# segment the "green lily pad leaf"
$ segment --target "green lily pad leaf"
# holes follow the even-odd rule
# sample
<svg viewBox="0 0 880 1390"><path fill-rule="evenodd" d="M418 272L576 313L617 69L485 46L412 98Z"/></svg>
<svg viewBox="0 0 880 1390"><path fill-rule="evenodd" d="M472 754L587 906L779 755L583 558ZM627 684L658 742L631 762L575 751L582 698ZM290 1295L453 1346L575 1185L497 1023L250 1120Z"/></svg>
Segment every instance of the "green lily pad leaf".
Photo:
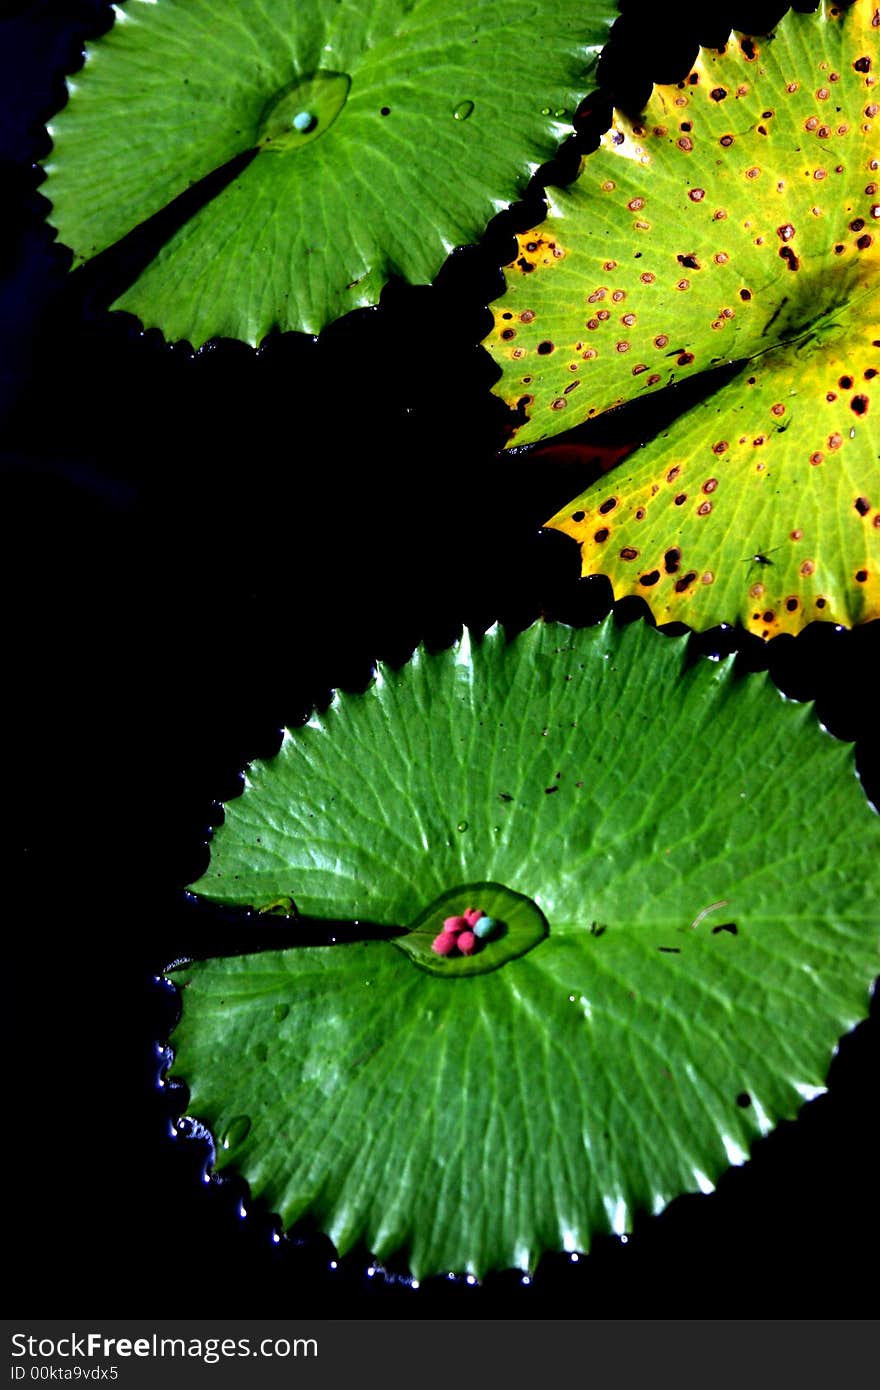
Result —
<svg viewBox="0 0 880 1390"><path fill-rule="evenodd" d="M859 0L849 11L825 4L818 16L789 13L766 40L734 36L722 52L703 50L690 75L676 86L658 87L639 122L618 115L600 150L585 159L574 187L553 192L548 221L522 237L487 345L503 371L498 391L519 414L516 444L542 438L621 403L722 363L743 362L741 373L629 463L625 477L598 483L548 522L582 542L584 573L608 573L617 594L640 593L661 621L676 618L699 628L737 619L766 638L822 617L848 626L880 615L880 396L880 222L876 6Z"/></svg>
<svg viewBox="0 0 880 1390"><path fill-rule="evenodd" d="M497 630L436 655L421 651L398 673L382 667L365 694L344 697L287 737L277 757L251 767L243 795L229 804L198 892L223 902L258 904L286 894L305 911L411 927L413 936L200 962L175 971L183 1002L174 1070L191 1088L191 1110L218 1135L217 1167L235 1166L288 1226L310 1213L343 1252L362 1239L380 1260L404 1251L414 1274L533 1266L544 1250L587 1250L597 1233L627 1231L637 1209L656 1213L679 1192L710 1189L726 1166L746 1161L752 1141L822 1090L837 1039L864 1014L880 946L880 825L853 776L851 750L822 732L808 707L788 703L761 677L737 680L730 663L686 665L687 643L638 624L619 631L608 622L588 631L538 624L508 645ZM413 941L468 905L514 922L516 903L490 897L507 889L544 918L523 953L473 974L425 970Z"/></svg>
<svg viewBox="0 0 880 1390"><path fill-rule="evenodd" d="M390 274L429 282L455 244L475 240L494 211L521 192L533 168L553 152L581 97L615 11L611 0L565 1L537 8L530 0L481 0L464 8L445 0L382 0L378 5L340 7L337 0L280 0L271 6L244 0L127 0L110 33L87 48L85 69L68 83L71 99L49 128L54 144L43 192L53 201L52 220L80 263L105 249L202 178L251 148L260 152L240 175L181 228L115 306L196 345L217 334L257 342L274 327L315 332L349 308L374 304Z"/></svg>

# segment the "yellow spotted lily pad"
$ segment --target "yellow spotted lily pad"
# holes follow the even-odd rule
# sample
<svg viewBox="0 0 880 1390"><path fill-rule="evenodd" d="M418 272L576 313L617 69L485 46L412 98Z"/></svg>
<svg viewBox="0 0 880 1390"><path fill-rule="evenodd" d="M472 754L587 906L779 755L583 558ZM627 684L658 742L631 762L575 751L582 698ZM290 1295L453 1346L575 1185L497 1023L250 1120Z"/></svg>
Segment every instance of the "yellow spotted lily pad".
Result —
<svg viewBox="0 0 880 1390"><path fill-rule="evenodd" d="M816 617L851 626L880 615L880 11L870 0L857 0L851 10L825 3L817 15L788 14L769 37L732 36L724 50L703 50L691 73L678 85L657 87L642 118L633 122L618 113L598 152L584 159L579 179L569 190L552 190L548 220L523 235L486 344L503 372L496 390L515 412L514 444L542 439L628 400L722 364L742 364L733 380L548 522L581 543L583 573L607 573L617 595L641 594L660 621L679 620L699 628L734 619L764 637L797 630Z"/></svg>

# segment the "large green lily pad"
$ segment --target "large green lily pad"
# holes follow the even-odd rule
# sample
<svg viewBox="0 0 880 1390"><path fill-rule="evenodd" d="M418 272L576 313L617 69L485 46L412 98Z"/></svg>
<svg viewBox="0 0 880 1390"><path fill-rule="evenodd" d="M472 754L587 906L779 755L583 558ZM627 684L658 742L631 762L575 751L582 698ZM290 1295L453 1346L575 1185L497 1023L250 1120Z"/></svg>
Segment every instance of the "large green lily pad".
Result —
<svg viewBox="0 0 880 1390"><path fill-rule="evenodd" d="M80 263L112 244L200 179L250 148L261 151L240 176L183 226L115 305L196 346L218 334L257 342L274 327L315 332L347 309L375 303L390 274L429 282L453 246L476 239L493 213L523 189L533 168L553 152L581 97L615 11L610 0L562 0L537 6L529 0L480 0L463 7L446 0L382 0L373 6L341 5L338 0L280 0L268 6L253 0L127 0L108 35L87 47L85 69L69 82L70 101L49 127L54 143L43 190L53 203L52 220Z"/></svg>
<svg viewBox="0 0 880 1390"><path fill-rule="evenodd" d="M676 86L657 87L643 118L633 123L620 114L570 190L553 190L548 220L522 237L487 344L503 372L497 390L519 415L513 443L543 438L611 407L719 364L742 362L736 378L629 461L619 476L599 482L549 520L581 543L583 573L608 573L617 595L640 593L661 621L677 619L699 628L734 619L766 638L818 618L849 625L880 615L880 235L880 96L877 89L879 20L870 0L857 0L850 11L825 3L818 15L788 14L766 39L734 35L722 52L703 50L690 76Z"/></svg>
<svg viewBox="0 0 880 1390"><path fill-rule="evenodd" d="M343 1252L362 1239L380 1259L404 1250L414 1274L533 1266L543 1250L586 1250L597 1233L628 1230L636 1210L658 1211L679 1192L710 1189L726 1166L746 1160L752 1142L822 1089L837 1039L865 1013L880 939L880 824L861 794L849 749L822 732L809 708L787 702L761 677L737 680L729 663L686 663L687 644L639 624L620 631L607 623L589 631L539 624L508 645L498 630L435 655L420 650L401 672L382 667L364 695L343 697L286 738L277 757L254 766L213 841L210 867L194 890L213 901L267 907L283 898L307 913L412 927L414 936L200 962L175 971L184 1002L173 1069L191 1087L191 1109L218 1136L217 1167L233 1164L287 1225L311 1213ZM446 914L471 904L509 921L512 930L449 972L433 969L424 944Z"/></svg>

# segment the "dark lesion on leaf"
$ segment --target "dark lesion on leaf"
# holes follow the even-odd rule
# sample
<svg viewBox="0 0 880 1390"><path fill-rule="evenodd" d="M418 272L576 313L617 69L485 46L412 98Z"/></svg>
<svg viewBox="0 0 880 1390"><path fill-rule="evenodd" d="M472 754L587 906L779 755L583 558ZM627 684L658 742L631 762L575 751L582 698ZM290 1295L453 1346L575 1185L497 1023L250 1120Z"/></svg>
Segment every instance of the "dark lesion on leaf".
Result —
<svg viewBox="0 0 880 1390"><path fill-rule="evenodd" d="M664 557L664 567L667 574L671 575L677 573L680 568L681 558L681 550L677 547L672 547L665 552Z"/></svg>

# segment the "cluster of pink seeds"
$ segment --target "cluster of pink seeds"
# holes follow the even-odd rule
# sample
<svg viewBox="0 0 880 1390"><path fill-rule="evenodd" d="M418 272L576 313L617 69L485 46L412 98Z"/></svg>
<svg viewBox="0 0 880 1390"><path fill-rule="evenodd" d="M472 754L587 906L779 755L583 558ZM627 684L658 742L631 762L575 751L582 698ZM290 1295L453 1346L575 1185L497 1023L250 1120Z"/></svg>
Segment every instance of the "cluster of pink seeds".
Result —
<svg viewBox="0 0 880 1390"><path fill-rule="evenodd" d="M495 927L494 919L488 918L483 909L467 907L462 915L449 917L444 920L443 927L432 943L433 952L445 957L456 951L465 956L470 956L482 945L481 938L489 934L486 930L487 926Z"/></svg>

